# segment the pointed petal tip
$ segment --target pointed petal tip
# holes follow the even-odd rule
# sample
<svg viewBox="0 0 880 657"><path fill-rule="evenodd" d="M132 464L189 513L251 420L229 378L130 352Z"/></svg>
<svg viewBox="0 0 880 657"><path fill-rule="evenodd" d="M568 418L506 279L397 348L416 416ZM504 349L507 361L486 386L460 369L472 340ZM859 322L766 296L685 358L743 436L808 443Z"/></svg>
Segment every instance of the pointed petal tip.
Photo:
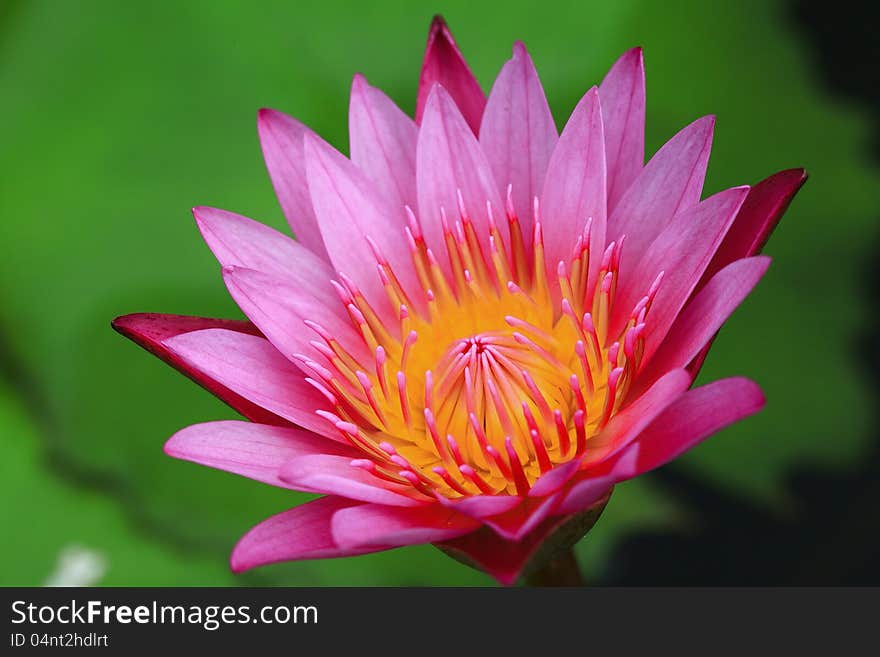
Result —
<svg viewBox="0 0 880 657"><path fill-rule="evenodd" d="M448 33L448 25L444 18L441 14L435 14L432 18L431 24L429 30L429 35L433 36L439 33L444 32Z"/></svg>

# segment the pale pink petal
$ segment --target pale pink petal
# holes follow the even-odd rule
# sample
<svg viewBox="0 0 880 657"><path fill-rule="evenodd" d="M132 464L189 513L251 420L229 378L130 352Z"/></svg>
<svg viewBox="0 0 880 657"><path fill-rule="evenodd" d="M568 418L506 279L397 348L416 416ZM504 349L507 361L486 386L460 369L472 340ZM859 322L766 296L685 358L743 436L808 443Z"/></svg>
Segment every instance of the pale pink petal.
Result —
<svg viewBox="0 0 880 657"><path fill-rule="evenodd" d="M776 173L752 187L734 222L705 273L701 285L705 285L715 273L735 260L754 255L760 252L794 196L808 178L804 169L791 169Z"/></svg>
<svg viewBox="0 0 880 657"><path fill-rule="evenodd" d="M314 414L317 409L329 410L327 401L320 393L305 382L303 373L279 352L264 338L222 329L207 329L183 334L163 340L163 346L178 359L249 401L299 426L338 440L338 432L325 420Z"/></svg>
<svg viewBox="0 0 880 657"><path fill-rule="evenodd" d="M759 281L769 266L771 259L762 255L735 261L721 270L690 300L676 319L656 353L646 364L636 380L640 383L650 382L671 369L684 367L694 359Z"/></svg>
<svg viewBox="0 0 880 657"><path fill-rule="evenodd" d="M317 499L270 517L248 531L237 543L230 558L232 572L239 573L255 567L285 561L352 556L379 551L384 547L352 548L343 549L335 544L331 530L331 521L335 513L361 504L354 501L331 496Z"/></svg>
<svg viewBox="0 0 880 657"><path fill-rule="evenodd" d="M170 456L240 475L278 487L295 488L279 477L279 472L284 463L297 457L316 454L332 454L334 458L345 458L349 461L358 457L359 452L353 448L310 432L294 428L272 426L239 421L217 421L190 426L177 432L165 443L164 452Z"/></svg>
<svg viewBox="0 0 880 657"><path fill-rule="evenodd" d="M206 242L222 266L236 266L251 269L272 275L294 286L300 286L314 295L336 300L336 294L330 282L334 274L327 261L317 256L299 243L267 226L246 217L226 211L207 207L196 207L193 212L196 222ZM342 304L333 304L342 311Z"/></svg>
<svg viewBox="0 0 880 657"><path fill-rule="evenodd" d="M258 131L266 165L282 210L298 241L318 256L327 260L327 255L314 213L308 188L304 159L303 142L305 134L313 134L311 130L291 117L272 109L261 109L258 115Z"/></svg>
<svg viewBox="0 0 880 657"><path fill-rule="evenodd" d="M474 134L478 131L486 101L485 95L459 50L445 21L439 16L435 16L430 29L420 76L416 108L416 122L420 123L426 110L428 98L435 83L443 85L449 92Z"/></svg>
<svg viewBox="0 0 880 657"><path fill-rule="evenodd" d="M447 540L467 533L479 527L478 521L438 504L413 508L395 507L373 504L364 504L344 509L333 515L332 526L333 538L338 545L348 549L356 549L379 546L394 547Z"/></svg>
<svg viewBox="0 0 880 657"><path fill-rule="evenodd" d="M617 335L624 327L637 303L646 293L662 271L663 277L647 318L645 358L650 358L665 336L670 326L695 287L733 221L748 191L748 187L737 187L720 192L672 218L639 260L635 270L627 270L629 276L623 277L619 286L611 326L611 335Z"/></svg>
<svg viewBox="0 0 880 657"><path fill-rule="evenodd" d="M375 245L380 257L388 262L413 303L422 308L424 301L412 262L404 230L403 215L392 208L386 200L379 195L373 183L350 161L322 140L308 135L305 141L306 167L311 195L319 225L333 266L353 279L373 307L385 317L393 311L395 317L397 309L391 309L381 278L377 270L377 258L369 241Z"/></svg>
<svg viewBox="0 0 880 657"><path fill-rule="evenodd" d="M342 455L313 453L295 457L283 464L278 477L292 488L306 492L328 494L369 502L394 506L418 506L435 501L416 493L411 486L398 484L377 478L366 471L352 465L352 459L363 458L363 453Z"/></svg>
<svg viewBox="0 0 880 657"><path fill-rule="evenodd" d="M648 246L676 214L697 204L700 198L711 146L714 126L714 117L702 117L684 128L664 145L652 158L622 196L609 217L607 235L609 241L620 239L621 235L626 235L626 243L622 253L623 261L622 267L635 269Z"/></svg>
<svg viewBox="0 0 880 657"><path fill-rule="evenodd" d="M287 424L286 420L246 399L213 379L202 370L188 362L183 360L164 345L163 341L177 335L210 328L221 328L236 332L259 336L259 330L249 321L217 319L148 313L139 313L118 317L111 322L112 327L121 334L130 339L182 373L226 403L245 417L255 422L270 424Z"/></svg>
<svg viewBox="0 0 880 657"><path fill-rule="evenodd" d="M485 155L476 138L467 126L449 94L443 87L435 86L430 94L419 134L417 153L417 178L419 219L427 243L446 272L450 270L445 246L441 216L441 207L446 213L450 228L454 228L454 222L459 220L459 192L485 254L488 254L489 220L487 202L491 205L494 217L501 218L504 207L490 167ZM499 221L498 225L506 239L506 222Z"/></svg>
<svg viewBox="0 0 880 657"><path fill-rule="evenodd" d="M541 197L546 264L550 281L556 279L558 262L570 260L575 240L583 231L588 219L593 218L589 242L590 253L601 254L605 247L606 223L607 218L605 144L601 109L598 90L594 87L588 91L575 108L561 135L550 161ZM590 259L591 281L596 276L601 259L601 255Z"/></svg>
<svg viewBox="0 0 880 657"><path fill-rule="evenodd" d="M381 91L369 85L363 76L359 74L353 78L349 112L349 125L351 160L375 183L380 194L392 208L399 211L401 225L405 219L404 206L417 207L416 186L416 145L418 129L412 119L403 112Z"/></svg>
<svg viewBox="0 0 880 657"><path fill-rule="evenodd" d="M299 355L318 356L310 341L321 340L321 334L328 334L362 363L369 359L369 352L363 339L354 329L349 318L340 317L333 309L333 304L341 305L337 298L321 299L312 296L307 289L290 286L271 276L253 270L236 267L224 267L223 278L231 295L244 313L254 322L273 345L290 360L297 360ZM303 322L307 321L313 322L321 328L314 330Z"/></svg>
<svg viewBox="0 0 880 657"><path fill-rule="evenodd" d="M533 223L533 199L541 193L551 155L558 139L558 133L537 72L525 47L520 41L514 45L512 59L504 64L491 90L480 128L479 139L502 195L506 195L508 186L511 185L511 199L525 236L531 235Z"/></svg>
<svg viewBox="0 0 880 657"><path fill-rule="evenodd" d="M608 191L608 211L612 212L624 193L631 185L643 168L644 162L645 98L645 74L642 48L635 48L623 54L611 68L599 87L599 93L602 100L602 113L604 125Z"/></svg>

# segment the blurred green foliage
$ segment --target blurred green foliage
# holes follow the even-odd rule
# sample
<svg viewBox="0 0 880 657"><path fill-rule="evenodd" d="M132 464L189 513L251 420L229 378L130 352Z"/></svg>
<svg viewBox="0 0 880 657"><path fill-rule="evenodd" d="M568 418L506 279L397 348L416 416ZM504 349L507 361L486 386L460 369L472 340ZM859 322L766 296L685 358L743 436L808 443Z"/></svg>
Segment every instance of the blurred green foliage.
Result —
<svg viewBox="0 0 880 657"><path fill-rule="evenodd" d="M719 117L706 192L758 180L779 169L804 165L812 176L767 248L775 260L770 273L721 334L705 368L704 379L743 373L762 384L770 401L765 412L715 437L681 459L684 466L742 496L789 513L781 485L787 467L807 463L841 467L859 460L866 438L868 406L851 347L862 322L860 274L878 205L876 173L864 163L865 122L856 110L828 97L814 77L803 45L787 24L779 2L551 2L472 3L352 2L149 2L8 0L0 17L0 123L5 126L0 159L0 346L6 375L0 400L4 544L0 584L41 584L64 546L79 542L104 554L110 566L101 583L154 585L305 584L319 585L482 584L490 581L426 546L353 559L278 565L234 578L224 564L235 539L255 522L306 497L169 459L160 451L164 439L187 424L234 415L204 391L109 330L115 315L138 311L239 317L220 280L218 266L198 236L187 209L200 203L224 207L281 227L285 226L263 166L254 125L258 107L275 107L303 120L343 150L347 145L347 95L352 73L360 71L412 113L422 47L432 13L442 11L486 90L517 39L527 42L560 126L582 93L630 46L644 45L647 65L649 154L686 123L708 112ZM688 520L646 480L621 485L594 532L578 548L587 572L600 572L615 541L635 528L668 526Z"/></svg>

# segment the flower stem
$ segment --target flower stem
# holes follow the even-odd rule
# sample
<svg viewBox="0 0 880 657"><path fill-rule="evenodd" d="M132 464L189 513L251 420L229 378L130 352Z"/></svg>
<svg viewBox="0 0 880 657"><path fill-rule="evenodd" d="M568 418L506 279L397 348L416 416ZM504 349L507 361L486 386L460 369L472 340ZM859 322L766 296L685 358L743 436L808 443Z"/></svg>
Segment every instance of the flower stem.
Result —
<svg viewBox="0 0 880 657"><path fill-rule="evenodd" d="M585 585L577 560L572 549L570 548L560 553L553 559L539 569L526 577L526 586L554 587L573 587Z"/></svg>

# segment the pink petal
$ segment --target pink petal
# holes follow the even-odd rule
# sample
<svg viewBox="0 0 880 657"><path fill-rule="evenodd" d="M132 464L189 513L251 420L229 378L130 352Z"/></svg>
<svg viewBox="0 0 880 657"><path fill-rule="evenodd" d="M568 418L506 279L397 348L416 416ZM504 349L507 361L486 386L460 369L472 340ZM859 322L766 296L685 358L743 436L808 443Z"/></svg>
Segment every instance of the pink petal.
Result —
<svg viewBox="0 0 880 657"><path fill-rule="evenodd" d="M488 247L489 223L487 201L491 204L495 217L500 218L504 207L487 159L476 138L464 122L461 114L447 91L439 85L434 87L428 99L419 135L417 150L417 176L419 219L427 243L445 270L449 272L448 259L443 255L446 251L441 218L441 208L445 210L451 228L459 218L459 191L485 254L489 253ZM504 235L506 231L506 221L497 223Z"/></svg>
<svg viewBox="0 0 880 657"><path fill-rule="evenodd" d="M769 267L770 257L757 256L736 261L728 265L720 271L690 300L676 319L656 353L644 367L636 380L641 384L652 381L670 369L684 367L692 361L755 286Z"/></svg>
<svg viewBox="0 0 880 657"><path fill-rule="evenodd" d="M559 499L556 494L548 497L540 498L528 497L523 499L522 503L508 512L495 516L483 519L483 523L504 539L515 541L521 540L548 518L551 514L555 514Z"/></svg>
<svg viewBox="0 0 880 657"><path fill-rule="evenodd" d="M663 271L663 279L647 317L645 358L650 358L667 333L670 326L701 277L734 219L748 191L746 186L722 191L697 205L676 215L667 225L638 260L637 270L626 270L631 274L621 282L615 304L611 335L617 335L624 327L637 303L647 292L658 275Z"/></svg>
<svg viewBox="0 0 880 657"><path fill-rule="evenodd" d="M648 246L676 214L697 204L700 198L711 146L715 118L710 116L701 118L684 128L664 145L648 163L622 196L609 217L607 233L608 240L618 240L622 235L626 235L626 244L622 255L625 269L635 269Z"/></svg>
<svg viewBox="0 0 880 657"><path fill-rule="evenodd" d="M479 526L479 522L438 504L413 508L395 507L372 504L365 504L344 509L336 513L332 520L332 533L336 543L346 549L359 549L382 546L393 547L441 541L457 537L474 530Z"/></svg>
<svg viewBox="0 0 880 657"><path fill-rule="evenodd" d="M417 207L415 170L416 146L418 129L412 119L404 113L380 90L370 86L362 75L357 74L352 83L349 118L351 160L376 184L380 196L388 200L388 204L399 211L401 223L405 220L404 206Z"/></svg>
<svg viewBox="0 0 880 657"><path fill-rule="evenodd" d="M306 166L310 191L318 222L333 266L349 276L360 286L366 298L376 310L384 314L392 311L377 268L377 259L368 240L373 242L382 258L387 261L412 301L419 307L425 302L412 262L404 230L403 215L390 206L378 193L373 183L350 161L322 140L308 135L305 140Z"/></svg>
<svg viewBox="0 0 880 657"><path fill-rule="evenodd" d="M602 464L596 473L587 472L566 491L556 510L558 514L573 514L594 504L614 485L667 463L721 429L760 410L764 404L763 394L755 383L743 378L730 378L713 382L686 392L654 419L632 444L611 460Z"/></svg>
<svg viewBox="0 0 880 657"><path fill-rule="evenodd" d="M806 181L807 175L804 169L791 169L776 173L752 187L733 224L704 275L700 286L705 285L712 276L733 261L759 253L796 193Z"/></svg>
<svg viewBox="0 0 880 657"><path fill-rule="evenodd" d="M433 501L415 493L411 486L404 486L380 479L363 470L352 465L353 458L362 458L364 454L355 452L354 454L340 455L315 453L296 456L283 464L278 475L289 487L306 492L328 494L366 502L396 506L419 506Z"/></svg>
<svg viewBox="0 0 880 657"><path fill-rule="evenodd" d="M524 234L531 235L533 223L533 199L541 193L551 155L558 139L558 133L537 72L525 47L520 41L514 45L512 59L505 63L491 90L479 132L479 139L502 195L506 195L507 186L511 185L511 197Z"/></svg>
<svg viewBox="0 0 880 657"><path fill-rule="evenodd" d="M320 339L320 335L305 324L305 320L315 322L353 356L361 362L369 358L369 352L363 339L354 329L349 318L343 318L333 311L331 303L341 305L337 298L320 300L312 296L307 289L290 286L271 276L253 270L235 267L224 267L223 272L224 280L231 295L244 313L254 322L273 345L288 359L295 360L302 354L316 358L318 354L309 342Z"/></svg>
<svg viewBox="0 0 880 657"><path fill-rule="evenodd" d="M435 84L442 84L449 92L474 134L478 131L486 101L485 95L458 48L447 25L441 16L435 16L430 29L420 76L416 108L416 122L421 124L430 92Z"/></svg>
<svg viewBox="0 0 880 657"><path fill-rule="evenodd" d="M611 68L599 87L599 94L602 100L602 112L604 127L608 190L608 210L612 213L620 199L642 170L644 163L645 95L645 75L642 48L635 48L623 54Z"/></svg>
<svg viewBox="0 0 880 657"><path fill-rule="evenodd" d="M729 425L761 410L765 403L764 394L755 382L741 377L734 377L715 381L687 392L671 405L645 429L631 449L637 450L638 458L630 462L630 468L618 470L619 477L630 478L651 470L671 461L709 436Z"/></svg>
<svg viewBox="0 0 880 657"><path fill-rule="evenodd" d="M582 464L582 458L575 458L565 463L558 465L538 478L527 494L530 497L545 497L557 491L574 476Z"/></svg>
<svg viewBox="0 0 880 657"><path fill-rule="evenodd" d="M553 516L544 520L520 541L506 540L487 527L458 538L437 543L437 547L475 565L492 576L500 583L507 586L515 583L524 569L535 555L549 536L571 518L567 516Z"/></svg>
<svg viewBox="0 0 880 657"><path fill-rule="evenodd" d="M599 435L589 441L587 454L584 459L585 467L593 467L617 453L637 438L644 428L687 390L693 380L685 369L674 369L665 373L643 394L633 399L615 414Z"/></svg>
<svg viewBox="0 0 880 657"><path fill-rule="evenodd" d="M183 360L167 348L162 342L167 339L182 334L209 328L221 328L257 336L261 334L249 321L217 319L147 313L139 313L118 317L112 321L112 327L121 334L130 339L185 375L219 398L245 417L255 422L270 424L287 424L287 421L237 394L213 379L200 369Z"/></svg>
<svg viewBox="0 0 880 657"><path fill-rule="evenodd" d="M543 225L546 262L550 281L556 279L558 262L569 262L576 238L583 232L587 219L592 217L592 227L590 235L590 253L601 254L605 247L606 221L606 170L602 116L598 90L594 87L588 91L575 108L561 135L550 161L541 197L541 213L544 218ZM600 256L590 258L591 280L596 275L601 260Z"/></svg>
<svg viewBox="0 0 880 657"><path fill-rule="evenodd" d="M207 329L174 336L163 341L162 346L188 366L258 406L308 430L339 440L337 431L314 412L319 409L329 410L328 403L320 393L305 382L302 372L274 348L266 339L223 329Z"/></svg>
<svg viewBox="0 0 880 657"><path fill-rule="evenodd" d="M352 556L383 550L382 547L343 549L335 544L331 531L331 520L336 512L357 506L358 502L336 497L322 497L268 518L248 531L238 542L231 555L230 565L233 572L239 573L258 566L285 561Z"/></svg>
<svg viewBox="0 0 880 657"><path fill-rule="evenodd" d="M311 130L291 117L272 109L261 109L258 115L258 131L266 165L282 210L298 241L322 259L328 259L312 206L308 188L304 161L303 142L305 134L313 134Z"/></svg>
<svg viewBox="0 0 880 657"><path fill-rule="evenodd" d="M278 476L283 463L300 456L315 454L335 454L334 458L357 458L359 454L357 450L313 433L293 428L281 427L238 421L217 421L190 426L177 432L166 442L164 450L170 456L240 475L279 487L294 488Z"/></svg>
<svg viewBox="0 0 880 657"><path fill-rule="evenodd" d="M236 266L251 269L272 275L292 285L300 286L314 295L325 295L332 299L337 297L330 283L335 274L325 259L320 258L299 243L267 226L243 216L222 210L205 207L193 208L195 220L206 242L222 266ZM343 314L342 304L335 304Z"/></svg>
<svg viewBox="0 0 880 657"><path fill-rule="evenodd" d="M505 495L476 495L452 500L440 497L439 501L460 513L476 519L481 519L501 514L509 511L520 504L521 498L517 496Z"/></svg>

